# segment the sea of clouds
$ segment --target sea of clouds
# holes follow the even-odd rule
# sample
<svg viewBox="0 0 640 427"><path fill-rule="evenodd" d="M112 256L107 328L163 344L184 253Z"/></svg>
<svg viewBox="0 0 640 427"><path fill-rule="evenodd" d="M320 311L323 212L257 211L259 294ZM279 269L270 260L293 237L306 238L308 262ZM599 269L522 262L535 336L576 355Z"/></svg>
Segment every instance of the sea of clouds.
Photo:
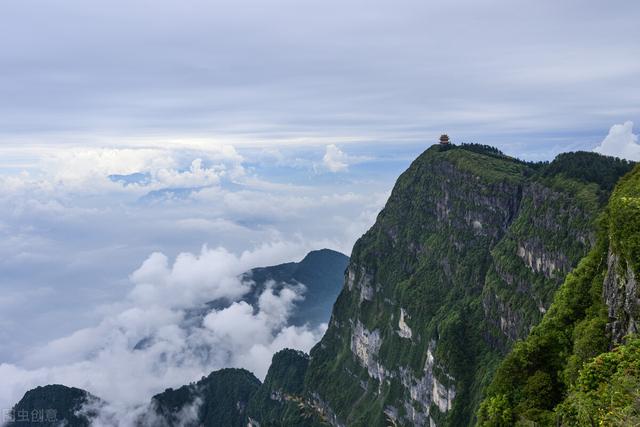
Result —
<svg viewBox="0 0 640 427"><path fill-rule="evenodd" d="M0 264L3 291L0 301L0 336L5 344L0 351L0 408L9 409L29 388L55 383L82 388L110 403L101 414L112 420L140 413L155 393L196 380L222 367L244 367L263 379L274 352L286 347L308 351L321 337L326 326L291 326L288 321L296 302L304 298L305 286L289 286L277 292L267 285L254 307L241 300L254 284L239 277L250 268L300 260L308 251L328 247L348 253L355 239L367 229L385 200L392 180L378 182L361 173L348 178L350 168L365 157L349 156L333 144L309 156L274 150L248 150L242 155L231 145L208 149L130 148L67 148L35 159L35 166L28 170L0 175ZM227 307L195 316L189 314L215 299L227 300ZM287 180L278 179L277 171L287 169Z"/></svg>

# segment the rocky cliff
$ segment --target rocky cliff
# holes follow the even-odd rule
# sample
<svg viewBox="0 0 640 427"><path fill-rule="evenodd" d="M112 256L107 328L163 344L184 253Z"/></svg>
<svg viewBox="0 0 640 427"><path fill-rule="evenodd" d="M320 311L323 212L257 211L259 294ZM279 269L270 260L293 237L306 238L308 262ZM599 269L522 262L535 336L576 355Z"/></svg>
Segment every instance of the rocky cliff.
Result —
<svg viewBox="0 0 640 427"><path fill-rule="evenodd" d="M518 343L501 364L478 413L480 426L547 425L585 426L600 425L615 426L638 425L640 418L640 343L637 337L640 308L640 295L637 279L640 272L640 167L636 167L633 171L620 180L599 220L597 241L591 251L568 277L555 296L553 303L541 322L524 341Z"/></svg>
<svg viewBox="0 0 640 427"><path fill-rule="evenodd" d="M506 156L489 147L475 146L449 147L433 146L420 156L398 180L389 199L373 227L355 244L345 279L345 287L336 301L328 330L321 342L312 350L304 394L326 413L332 425L405 425L473 425L476 408L499 360L517 339L525 338L548 310L554 294L567 274L596 242L595 221L610 188L601 174L583 176L571 168L571 154L558 159L563 164L528 164ZM628 164L593 154L577 153L582 162L591 165L588 171L599 170L629 170ZM607 169L606 162L617 167Z"/></svg>

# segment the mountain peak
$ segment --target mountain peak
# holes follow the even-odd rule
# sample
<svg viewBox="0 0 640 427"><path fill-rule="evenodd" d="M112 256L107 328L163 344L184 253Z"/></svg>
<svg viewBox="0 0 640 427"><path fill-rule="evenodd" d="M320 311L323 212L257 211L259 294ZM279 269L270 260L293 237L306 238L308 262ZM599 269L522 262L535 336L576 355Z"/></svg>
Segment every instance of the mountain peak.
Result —
<svg viewBox="0 0 640 427"><path fill-rule="evenodd" d="M83 427L90 426L91 413L83 410L84 406L89 403L101 403L100 399L81 389L57 384L36 387L26 392L22 399L14 407L12 413L12 420L5 427L56 426L64 422L74 426Z"/></svg>

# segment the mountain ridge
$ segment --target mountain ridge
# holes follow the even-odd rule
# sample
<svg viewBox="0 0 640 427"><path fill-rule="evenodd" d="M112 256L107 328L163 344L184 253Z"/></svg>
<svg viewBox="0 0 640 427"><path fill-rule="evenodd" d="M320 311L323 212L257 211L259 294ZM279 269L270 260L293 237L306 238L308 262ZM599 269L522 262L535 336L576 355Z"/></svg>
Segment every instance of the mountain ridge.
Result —
<svg viewBox="0 0 640 427"><path fill-rule="evenodd" d="M330 409L338 425L471 425L483 391L502 356L516 340L525 337L531 327L538 323L565 275L587 253L594 240L595 227L593 221L604 204L600 195L608 189L591 180L576 179L579 174L547 173L553 163L530 165L481 146L431 146L401 175L376 223L354 246L344 289L337 300L327 334L312 350L305 394L317 397L317 404ZM630 170L630 163L595 155L573 154L590 159L602 171L609 162Z"/></svg>
<svg viewBox="0 0 640 427"><path fill-rule="evenodd" d="M522 342L553 309L554 300L573 269L602 243L597 218L601 219L615 181L632 168L632 163L592 153L565 153L549 163L528 163L506 156L494 148L480 145L446 146L431 146L401 175L374 225L356 242L325 336L307 355L287 349L275 354L265 381L255 388L246 405L244 422L254 426L281 425L312 426L369 426L400 425L459 426L475 424L478 410L496 370L516 342ZM610 297L621 319L625 321L625 299L611 287ZM622 249L636 256L635 247L620 239Z"/></svg>
<svg viewBox="0 0 640 427"><path fill-rule="evenodd" d="M598 240L590 252L571 273L557 293L549 312L526 339L517 343L500 365L479 411L479 425L484 427L536 423L542 425L637 425L640 421L640 343L637 337L640 325L640 289L636 280L640 273L640 166L620 180L599 220Z"/></svg>

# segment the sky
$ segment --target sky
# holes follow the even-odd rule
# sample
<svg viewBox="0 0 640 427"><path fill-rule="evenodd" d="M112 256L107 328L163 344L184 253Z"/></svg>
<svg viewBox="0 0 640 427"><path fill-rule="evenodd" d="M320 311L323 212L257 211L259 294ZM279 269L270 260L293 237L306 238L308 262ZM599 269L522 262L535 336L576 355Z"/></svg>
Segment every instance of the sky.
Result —
<svg viewBox="0 0 640 427"><path fill-rule="evenodd" d="M30 163L45 149L68 145L144 146L168 140L177 145L342 143L353 142L380 144L402 141L424 144L447 131L455 141L489 142L512 154L534 159L547 158L567 149L587 149L595 145L613 124L637 120L640 107L639 3L631 1L586 1L582 0L521 2L499 1L404 1L192 0L118 0L88 3L81 0L9 0L0 5L0 137L4 167Z"/></svg>
<svg viewBox="0 0 640 427"><path fill-rule="evenodd" d="M168 0L89 2L78 0L11 0L0 3L0 340L0 410L16 402L28 388L54 381L77 386L113 401L115 413L124 413L166 387L180 385L224 366L246 367L263 378L273 351L288 346L308 351L323 330L287 324L293 302L305 296L295 288L277 296L267 289L255 310L238 301L249 285L236 278L250 268L300 259L310 250L328 247L349 254L356 239L374 222L398 175L445 131L455 143L474 142L496 146L508 154L529 160L549 160L562 151L588 150L640 161L640 145L634 123L640 123L640 3L632 1L418 1ZM184 323L185 311L219 295L237 301L225 310L210 313L197 328ZM158 339L149 348L133 352L134 343L151 334Z"/></svg>

